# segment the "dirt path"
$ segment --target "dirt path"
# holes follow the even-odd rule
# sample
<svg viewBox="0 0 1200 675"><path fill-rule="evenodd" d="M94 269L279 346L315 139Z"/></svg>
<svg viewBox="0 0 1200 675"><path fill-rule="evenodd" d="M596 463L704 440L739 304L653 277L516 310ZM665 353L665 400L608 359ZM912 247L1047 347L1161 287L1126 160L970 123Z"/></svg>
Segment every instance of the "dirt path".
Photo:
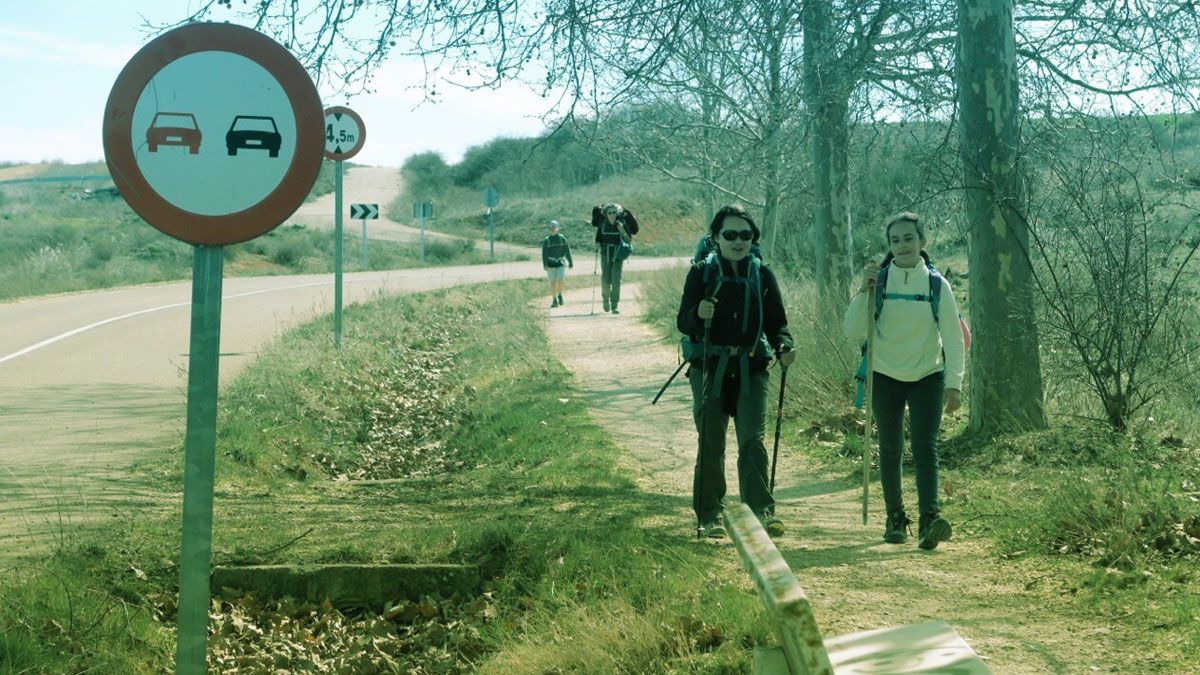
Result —
<svg viewBox="0 0 1200 675"><path fill-rule="evenodd" d="M969 528L960 527L957 538L931 553L920 552L913 542L902 546L883 544L878 484L873 484L872 524L861 526L861 489L842 478L820 474L802 466L803 458L781 447L777 488L778 512L788 525L788 533L776 543L813 602L817 620L826 636L941 618L954 626L997 673L1155 673L1152 662L1138 656L1139 632L1128 626L1109 625L1072 607L1068 590L1031 562L1004 562L988 551L985 542L969 537ZM636 287L623 288L622 315L588 314L590 290L570 292L564 308L549 310L546 330L557 356L573 372L590 399L593 417L608 430L616 442L628 450L627 459L644 491L690 499L696 437L690 419L690 391L682 375L655 407L648 404L677 363L674 346L663 344L641 320ZM680 509L651 524L669 530L689 530L695 525L690 509ZM735 448L731 424L727 465L731 499L736 500ZM750 583L732 547L726 577ZM906 477L906 497L916 499L910 478Z"/></svg>

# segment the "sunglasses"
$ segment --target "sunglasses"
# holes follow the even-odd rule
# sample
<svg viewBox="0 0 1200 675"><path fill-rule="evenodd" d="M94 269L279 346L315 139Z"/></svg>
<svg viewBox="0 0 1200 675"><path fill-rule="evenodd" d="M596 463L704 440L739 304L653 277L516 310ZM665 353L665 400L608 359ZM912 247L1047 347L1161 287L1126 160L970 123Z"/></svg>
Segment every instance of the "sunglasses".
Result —
<svg viewBox="0 0 1200 675"><path fill-rule="evenodd" d="M729 230L725 230L720 233L722 238L726 241L732 242L740 238L742 241L749 241L753 239L754 235L753 230L743 230L737 231Z"/></svg>

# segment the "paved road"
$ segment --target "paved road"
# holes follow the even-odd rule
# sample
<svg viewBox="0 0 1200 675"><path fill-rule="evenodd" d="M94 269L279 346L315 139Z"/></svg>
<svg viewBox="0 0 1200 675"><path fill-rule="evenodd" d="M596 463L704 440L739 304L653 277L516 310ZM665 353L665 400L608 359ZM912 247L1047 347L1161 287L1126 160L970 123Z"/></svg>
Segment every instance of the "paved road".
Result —
<svg viewBox="0 0 1200 675"><path fill-rule="evenodd" d="M178 490L178 486L138 485L130 482L130 463L178 447L184 421L189 319L190 281L45 297L0 305L0 557L57 531L60 514L72 523L110 515L113 508L128 509ZM285 329L332 310L332 275L226 278L224 286L220 376L226 382L255 357L259 349ZM540 261L348 274L345 280L346 305L383 293L401 293L503 279L541 277ZM630 271L680 264L679 260L632 258L627 265Z"/></svg>
<svg viewBox="0 0 1200 675"><path fill-rule="evenodd" d="M361 232L361 221L349 219L349 208L351 203L377 203L380 209L380 218L367 221L368 239L402 242L411 242L419 240L420 228L390 220L386 214L388 206L400 192L400 174L398 168L358 166L345 170L343 185L344 204L343 225L346 232L357 235ZM325 229L333 229L335 195L331 193L301 206L287 222ZM540 249L520 246L497 241L495 247L497 254L510 253L536 260L540 260ZM465 238L426 230L426 242L432 240L453 241ZM489 242L476 240L475 246L479 251L489 252Z"/></svg>

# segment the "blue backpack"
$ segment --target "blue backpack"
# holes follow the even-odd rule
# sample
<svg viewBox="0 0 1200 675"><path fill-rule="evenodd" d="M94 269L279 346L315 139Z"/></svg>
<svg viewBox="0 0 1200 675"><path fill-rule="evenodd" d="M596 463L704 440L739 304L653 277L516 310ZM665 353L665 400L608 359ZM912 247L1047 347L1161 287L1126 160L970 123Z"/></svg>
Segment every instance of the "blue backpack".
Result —
<svg viewBox="0 0 1200 675"><path fill-rule="evenodd" d="M923 302L929 302L935 326L939 321L940 298L942 290L942 276L930 262L923 260L929 272L930 289L928 294L914 294L886 293L886 283L891 265L885 266L879 270L875 290L875 306L874 317L877 327L884 301L890 299ZM856 408L861 408L864 402L867 373L867 343L864 339L861 348L861 360L855 376L857 383L857 391L854 404Z"/></svg>

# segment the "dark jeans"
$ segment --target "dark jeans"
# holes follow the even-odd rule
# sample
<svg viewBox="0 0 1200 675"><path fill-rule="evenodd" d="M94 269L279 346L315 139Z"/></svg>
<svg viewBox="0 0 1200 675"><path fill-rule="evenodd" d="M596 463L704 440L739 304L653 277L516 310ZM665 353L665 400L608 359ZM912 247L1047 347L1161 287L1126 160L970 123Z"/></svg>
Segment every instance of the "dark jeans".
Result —
<svg viewBox="0 0 1200 675"><path fill-rule="evenodd" d="M607 305L615 308L619 304L622 270L624 261L615 259L619 247L602 245L600 249L601 283L601 293L603 302Z"/></svg>
<svg viewBox="0 0 1200 675"><path fill-rule="evenodd" d="M938 511L938 466L937 445L942 413L944 389L944 372L935 373L915 382L900 381L876 372L874 376L872 400L874 420L878 428L880 476L886 508L889 513L905 509L901 488L904 430L904 411L907 403L910 415L910 432L920 513L924 514Z"/></svg>
<svg viewBox="0 0 1200 675"><path fill-rule="evenodd" d="M693 483L693 507L699 523L707 523L719 519L727 489L725 477L725 447L729 416L723 412L722 387L709 382L710 393L704 413L704 430L701 429L702 380L712 378L702 378L700 368L690 368L688 375L692 387L694 424L699 435L699 445ZM768 486L769 457L764 444L765 412L769 374L764 371L751 374L748 395L738 396L734 418L738 449L737 467L740 497L757 515L773 511L774 501ZM738 383L732 382L725 392L736 392Z"/></svg>

